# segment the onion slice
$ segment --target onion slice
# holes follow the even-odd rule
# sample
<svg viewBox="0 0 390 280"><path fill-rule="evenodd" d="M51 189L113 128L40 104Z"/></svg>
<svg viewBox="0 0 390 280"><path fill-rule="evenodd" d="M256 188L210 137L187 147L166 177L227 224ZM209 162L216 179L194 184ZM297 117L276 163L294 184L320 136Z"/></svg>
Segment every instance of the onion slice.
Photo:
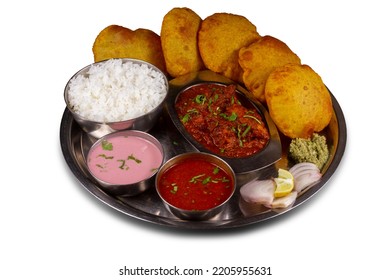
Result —
<svg viewBox="0 0 390 280"><path fill-rule="evenodd" d="M289 172L293 175L294 179L294 190L298 192L299 193L318 182L322 177L322 175L319 169L315 164L307 162L303 162L305 163L299 163L290 168Z"/></svg>
<svg viewBox="0 0 390 280"><path fill-rule="evenodd" d="M245 184L240 188L240 193L243 200L249 203L261 204L269 208L276 209L287 208L294 204L299 194L305 190L312 186L322 178L322 175L319 168L315 164L307 162L299 163L290 168L289 171L293 176L294 180L294 188L292 192L285 196L276 198L274 195L276 184L274 179L262 180L255 180Z"/></svg>
<svg viewBox="0 0 390 280"><path fill-rule="evenodd" d="M275 209L278 208L286 208L292 205L296 200L298 193L297 191L292 191L291 193L283 197L277 198L274 199L270 207Z"/></svg>
<svg viewBox="0 0 390 280"><path fill-rule="evenodd" d="M244 185L240 188L240 192L241 196L246 202L253 203L257 203L266 205L270 205L272 202L274 198L275 184L273 180L269 179L270 180L258 180L252 181Z"/></svg>
<svg viewBox="0 0 390 280"><path fill-rule="evenodd" d="M289 169L289 171L294 177L298 175L298 173L303 172L301 171L306 171L310 170L320 172L319 168L313 163L307 162L304 162L296 164Z"/></svg>
<svg viewBox="0 0 390 280"><path fill-rule="evenodd" d="M306 173L301 175L295 179L295 184L294 189L299 192L301 192L307 188L320 180L322 176L321 173L313 172L308 172Z"/></svg>

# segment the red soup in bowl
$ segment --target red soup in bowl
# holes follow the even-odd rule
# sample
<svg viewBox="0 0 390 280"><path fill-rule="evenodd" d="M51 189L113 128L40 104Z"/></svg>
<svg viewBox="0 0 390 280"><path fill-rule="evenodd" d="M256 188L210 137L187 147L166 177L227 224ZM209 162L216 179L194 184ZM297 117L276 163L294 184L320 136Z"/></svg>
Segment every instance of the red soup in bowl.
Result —
<svg viewBox="0 0 390 280"><path fill-rule="evenodd" d="M177 156L166 162L157 175L156 180L157 191L159 195L173 213L182 218L207 218L214 216L222 210L222 206L231 198L235 190L236 180L234 173L228 164L221 159L213 155L205 153L188 153Z"/></svg>

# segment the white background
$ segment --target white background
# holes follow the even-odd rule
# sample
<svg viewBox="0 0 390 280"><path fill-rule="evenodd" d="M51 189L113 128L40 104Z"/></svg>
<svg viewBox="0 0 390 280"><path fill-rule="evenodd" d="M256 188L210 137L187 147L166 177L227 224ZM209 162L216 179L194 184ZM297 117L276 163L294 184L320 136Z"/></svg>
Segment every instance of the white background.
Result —
<svg viewBox="0 0 390 280"><path fill-rule="evenodd" d="M227 0L159 1L69 1L3 1L0 8L0 47L1 61L0 111L2 128L0 142L0 172L1 176L0 233L0 279L138 279L142 278L119 276L119 269L125 267L173 267L210 269L214 266L270 266L273 274L269 279L388 279L389 228L389 176L388 105L390 65L388 31L389 22L386 1L231 1ZM256 25L261 35L272 35L282 40L321 76L340 104L345 115L348 131L348 143L343 159L337 171L321 192L302 206L284 217L239 230L209 233L181 231L140 222L119 213L97 200L78 183L63 159L59 139L59 127L64 109L63 90L68 79L79 69L93 62L92 45L97 34L107 25L118 24L132 29L147 28L159 33L163 17L172 7L190 7L203 18L215 12L229 12L243 15ZM220 278L203 276L199 279ZM242 279L234 276L225 279Z"/></svg>

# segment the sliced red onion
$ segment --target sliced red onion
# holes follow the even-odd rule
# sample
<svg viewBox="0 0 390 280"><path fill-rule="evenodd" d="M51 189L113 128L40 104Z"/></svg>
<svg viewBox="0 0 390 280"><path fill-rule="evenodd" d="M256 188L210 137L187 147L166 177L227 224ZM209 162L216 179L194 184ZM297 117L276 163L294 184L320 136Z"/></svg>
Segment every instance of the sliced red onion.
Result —
<svg viewBox="0 0 390 280"><path fill-rule="evenodd" d="M252 181L244 185L240 188L240 192L241 196L246 202L253 203L258 203L267 205L271 204L274 198L275 185L273 180L269 179L270 180L258 180Z"/></svg>
<svg viewBox="0 0 390 280"><path fill-rule="evenodd" d="M289 172L295 177L296 175L297 177L299 173L303 171L311 170L315 171L320 172L319 168L315 164L308 162L302 162L304 163L299 163L294 165L294 166L289 169Z"/></svg>
<svg viewBox="0 0 390 280"><path fill-rule="evenodd" d="M292 191L291 193L283 197L277 198L274 199L271 205L271 208L286 208L292 205L296 200L298 193L297 191Z"/></svg>
<svg viewBox="0 0 390 280"><path fill-rule="evenodd" d="M299 176L295 177L294 178L294 190L295 190L299 193L301 192L310 186L317 182L321 179L322 175L320 172L312 171L308 171L305 173L301 173Z"/></svg>

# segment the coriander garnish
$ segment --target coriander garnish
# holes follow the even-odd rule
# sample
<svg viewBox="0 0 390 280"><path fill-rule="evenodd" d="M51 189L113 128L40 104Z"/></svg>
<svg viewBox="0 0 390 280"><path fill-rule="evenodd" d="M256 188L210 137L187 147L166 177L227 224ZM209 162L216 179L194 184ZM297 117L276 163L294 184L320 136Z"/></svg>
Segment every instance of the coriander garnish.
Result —
<svg viewBox="0 0 390 280"><path fill-rule="evenodd" d="M130 168L126 165L126 161L124 160L116 160L122 164L118 167L123 170L127 170Z"/></svg>
<svg viewBox="0 0 390 280"><path fill-rule="evenodd" d="M195 183L202 177L206 175L204 174L199 174L201 175L197 175L191 178L192 179L188 182Z"/></svg>
<svg viewBox="0 0 390 280"><path fill-rule="evenodd" d="M96 157L101 157L105 159L112 159L115 157L111 156L108 156L104 154L100 154Z"/></svg>
<svg viewBox="0 0 390 280"><path fill-rule="evenodd" d="M141 160L137 158L132 154L130 156L129 155L127 159L129 160L133 160L138 164L142 162Z"/></svg>
<svg viewBox="0 0 390 280"><path fill-rule="evenodd" d="M112 151L113 149L113 147L112 143L106 140L103 140L102 142L102 146L103 150L105 150Z"/></svg>

